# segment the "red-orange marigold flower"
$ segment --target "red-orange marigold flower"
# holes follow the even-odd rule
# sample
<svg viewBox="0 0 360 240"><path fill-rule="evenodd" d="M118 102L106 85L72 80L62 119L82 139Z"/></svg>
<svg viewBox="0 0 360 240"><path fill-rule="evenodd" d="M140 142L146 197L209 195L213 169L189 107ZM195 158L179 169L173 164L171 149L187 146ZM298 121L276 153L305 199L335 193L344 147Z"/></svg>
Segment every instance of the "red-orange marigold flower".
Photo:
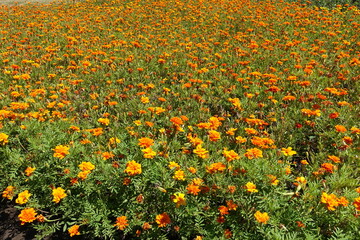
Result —
<svg viewBox="0 0 360 240"><path fill-rule="evenodd" d="M117 223L113 225L119 229L119 230L123 230L129 225L128 222L127 217L125 216L120 216L122 217L117 217L116 222Z"/></svg>
<svg viewBox="0 0 360 240"><path fill-rule="evenodd" d="M156 216L156 222L158 225L158 227L164 227L172 222L171 221L171 220L169 216L166 212L163 213Z"/></svg>

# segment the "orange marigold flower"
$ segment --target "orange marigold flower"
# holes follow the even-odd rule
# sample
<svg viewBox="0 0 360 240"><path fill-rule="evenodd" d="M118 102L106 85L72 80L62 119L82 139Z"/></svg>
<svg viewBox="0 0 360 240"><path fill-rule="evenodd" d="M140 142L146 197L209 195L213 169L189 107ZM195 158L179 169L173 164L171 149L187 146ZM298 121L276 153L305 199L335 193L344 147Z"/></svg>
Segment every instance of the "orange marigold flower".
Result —
<svg viewBox="0 0 360 240"><path fill-rule="evenodd" d="M9 136L8 135L4 133L0 133L0 145L4 145L8 143L8 138Z"/></svg>
<svg viewBox="0 0 360 240"><path fill-rule="evenodd" d="M85 180L87 177L89 173L90 175L91 171L87 170L83 171L82 171L78 173L77 177L83 180ZM77 183L77 178L76 181Z"/></svg>
<svg viewBox="0 0 360 240"><path fill-rule="evenodd" d="M232 150L229 151L225 149L223 151L223 155L226 159L226 160L230 162L231 161L235 160L240 159L240 157L236 152Z"/></svg>
<svg viewBox="0 0 360 240"><path fill-rule="evenodd" d="M339 157L332 155L328 155L328 160L330 160L336 163L341 163L341 161Z"/></svg>
<svg viewBox="0 0 360 240"><path fill-rule="evenodd" d="M173 117L169 120L175 125L183 125L184 124L183 120L179 117Z"/></svg>
<svg viewBox="0 0 360 240"><path fill-rule="evenodd" d="M221 215L225 215L229 214L229 209L225 206L223 205L218 208L218 209Z"/></svg>
<svg viewBox="0 0 360 240"><path fill-rule="evenodd" d="M138 145L145 148L148 148L153 145L154 141L153 139L147 138L146 137L138 139L138 143L139 141Z"/></svg>
<svg viewBox="0 0 360 240"><path fill-rule="evenodd" d="M262 213L260 211L256 211L256 214L255 212L254 216L257 222L265 224L267 224L267 222L268 222L270 218L266 212Z"/></svg>
<svg viewBox="0 0 360 240"><path fill-rule="evenodd" d="M341 139L348 145L351 145L353 143L353 139L350 137L346 136Z"/></svg>
<svg viewBox="0 0 360 240"><path fill-rule="evenodd" d="M6 198L10 200L12 200L13 196L14 196L14 192L15 188L14 186L8 186L2 193L2 197Z"/></svg>
<svg viewBox="0 0 360 240"><path fill-rule="evenodd" d="M69 154L69 151L70 147L62 145L60 145L56 146L53 150L54 152L53 156L58 158L63 159L65 156Z"/></svg>
<svg viewBox="0 0 360 240"><path fill-rule="evenodd" d="M345 132L347 131L347 130L345 126L341 125L336 125L335 128L337 132L342 132L340 133Z"/></svg>
<svg viewBox="0 0 360 240"><path fill-rule="evenodd" d="M256 185L254 183L250 182L249 182L245 185L245 189L249 192L253 192L251 193L258 192L257 188L256 190Z"/></svg>
<svg viewBox="0 0 360 240"><path fill-rule="evenodd" d="M333 164L329 163L323 163L321 166L321 168L325 170L325 171L329 173L333 173L335 169L335 166Z"/></svg>
<svg viewBox="0 0 360 240"><path fill-rule="evenodd" d="M125 216L120 216L122 217L117 217L116 222L117 223L113 225L116 227L118 228L116 229L123 230L129 225L128 222L127 217Z"/></svg>
<svg viewBox="0 0 360 240"><path fill-rule="evenodd" d="M198 195L198 194L201 190L199 186L191 183L191 184L188 185L186 189L187 189L187 193L189 194L196 195L194 196Z"/></svg>
<svg viewBox="0 0 360 240"><path fill-rule="evenodd" d="M23 204L27 203L29 199L32 194L30 194L28 190L26 190L18 194L18 198L14 201L18 204Z"/></svg>
<svg viewBox="0 0 360 240"><path fill-rule="evenodd" d="M27 167L25 170L25 175L27 176L31 176L32 174L36 169L36 168L31 167Z"/></svg>
<svg viewBox="0 0 360 240"><path fill-rule="evenodd" d="M61 199L65 198L68 195L64 192L66 191L60 187L56 188L55 187L52 191L53 198L53 202L58 203L59 203Z"/></svg>
<svg viewBox="0 0 360 240"><path fill-rule="evenodd" d="M263 157L262 152L260 149L256 148L250 148L252 149L247 149L245 155L244 153L245 157L247 157L249 159L259 158Z"/></svg>
<svg viewBox="0 0 360 240"><path fill-rule="evenodd" d="M126 169L123 171L126 173L130 176L135 176L133 175L141 174L142 172L141 164L137 163L137 162L133 160L129 162L126 165Z"/></svg>
<svg viewBox="0 0 360 240"><path fill-rule="evenodd" d="M230 200L226 201L227 206L229 210L234 210L234 212L237 208L239 206L232 201L234 200Z"/></svg>
<svg viewBox="0 0 360 240"><path fill-rule="evenodd" d="M20 211L22 212L18 215L20 222L21 220L21 225L24 225L26 223L30 223L36 220L36 216L37 214L34 208L26 208Z"/></svg>
<svg viewBox="0 0 360 240"><path fill-rule="evenodd" d="M208 133L209 140L215 142L221 139L220 133L214 130L210 130Z"/></svg>
<svg viewBox="0 0 360 240"><path fill-rule="evenodd" d="M321 203L324 203L326 206L328 210L333 211L339 206L339 200L335 194L330 194L330 195L324 192L323 191L321 198Z"/></svg>
<svg viewBox="0 0 360 240"><path fill-rule="evenodd" d="M106 126L108 126L110 124L110 120L107 118L100 118L99 117L98 122Z"/></svg>
<svg viewBox="0 0 360 240"><path fill-rule="evenodd" d="M166 212L163 213L156 216L156 222L158 225L158 227L164 227L172 222L171 221L171 220L169 216Z"/></svg>
<svg viewBox="0 0 360 240"><path fill-rule="evenodd" d="M258 131L252 128L245 128L245 132L249 135L257 135L258 133Z"/></svg>
<svg viewBox="0 0 360 240"><path fill-rule="evenodd" d="M220 162L216 162L218 163L214 163L209 166L206 167L206 172L211 173L223 172L226 168L226 165Z"/></svg>
<svg viewBox="0 0 360 240"><path fill-rule="evenodd" d="M360 211L360 197L356 198L355 197L353 204L355 207L357 211Z"/></svg>
<svg viewBox="0 0 360 240"><path fill-rule="evenodd" d="M68 232L71 238L72 237L76 235L80 235L79 228L81 226L77 225L75 225L71 226L69 229L68 227Z"/></svg>

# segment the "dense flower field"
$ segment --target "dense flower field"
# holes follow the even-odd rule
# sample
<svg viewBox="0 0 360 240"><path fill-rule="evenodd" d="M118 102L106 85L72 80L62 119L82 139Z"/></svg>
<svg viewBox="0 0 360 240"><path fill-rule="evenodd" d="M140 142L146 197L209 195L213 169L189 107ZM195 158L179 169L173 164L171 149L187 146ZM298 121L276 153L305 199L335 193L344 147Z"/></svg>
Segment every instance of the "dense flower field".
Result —
<svg viewBox="0 0 360 240"><path fill-rule="evenodd" d="M17 206L19 223L34 226L40 239L57 231L64 231L77 238L189 239L360 239L360 125L360 12L356 7L340 6L330 9L280 1L230 0L176 0L90 1L69 4L31 5L0 7L0 84L0 189L3 201L10 201Z"/></svg>

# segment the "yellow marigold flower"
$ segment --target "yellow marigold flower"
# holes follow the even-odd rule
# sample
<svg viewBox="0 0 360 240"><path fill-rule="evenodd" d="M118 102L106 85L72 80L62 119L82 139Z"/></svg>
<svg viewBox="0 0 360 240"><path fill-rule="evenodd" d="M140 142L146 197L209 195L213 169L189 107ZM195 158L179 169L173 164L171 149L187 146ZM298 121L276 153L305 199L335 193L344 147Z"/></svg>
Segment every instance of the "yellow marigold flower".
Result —
<svg viewBox="0 0 360 240"><path fill-rule="evenodd" d="M28 190L26 190L18 194L18 198L14 201L18 204L23 204L27 203L29 199L32 194L30 194Z"/></svg>
<svg viewBox="0 0 360 240"><path fill-rule="evenodd" d="M113 137L109 139L109 144L114 145L118 143L121 143L121 140L115 137Z"/></svg>
<svg viewBox="0 0 360 240"><path fill-rule="evenodd" d="M31 176L32 174L36 169L36 168L31 167L27 167L25 170L25 175L27 176Z"/></svg>
<svg viewBox="0 0 360 240"><path fill-rule="evenodd" d="M248 192L252 192L253 193L254 192L258 192L257 188L256 190L256 185L253 183L252 182L248 182L245 186L245 187Z"/></svg>
<svg viewBox="0 0 360 240"><path fill-rule="evenodd" d="M171 221L171 220L169 216L166 212L163 213L156 216L156 222L158 225L158 227L164 227L172 222Z"/></svg>
<svg viewBox="0 0 360 240"><path fill-rule="evenodd" d="M174 194L173 199L172 199L175 204L176 202L176 206L177 208L182 205L186 205L186 203L185 194L177 192L177 193Z"/></svg>
<svg viewBox="0 0 360 240"><path fill-rule="evenodd" d="M116 229L123 230L129 225L128 222L127 217L125 216L120 216L122 217L117 217L116 222L117 223L113 225L116 227L118 228Z"/></svg>
<svg viewBox="0 0 360 240"><path fill-rule="evenodd" d="M154 151L149 147L141 150L144 154L143 156L145 157L143 158L151 158L151 159L155 157L156 156L156 152Z"/></svg>
<svg viewBox="0 0 360 240"><path fill-rule="evenodd" d="M297 152L293 150L292 151L292 147L287 147L289 148L282 148L282 151L281 152L286 156L291 156L297 154Z"/></svg>
<svg viewBox="0 0 360 240"><path fill-rule="evenodd" d="M234 139L236 139L236 143L241 144L246 142L248 140L246 138L239 136Z"/></svg>
<svg viewBox="0 0 360 240"><path fill-rule="evenodd" d="M58 158L63 159L65 156L69 154L69 151L70 147L62 145L60 145L56 146L53 150L54 152L53 156Z"/></svg>
<svg viewBox="0 0 360 240"><path fill-rule="evenodd" d="M208 151L206 149L202 148L201 144L199 145L197 145L195 149L193 151L195 154L201 158L206 159L204 158L208 158Z"/></svg>
<svg viewBox="0 0 360 240"><path fill-rule="evenodd" d="M87 170L83 171L82 171L78 173L77 177L83 180L85 180L87 177L89 173L90 175L91 171Z"/></svg>
<svg viewBox="0 0 360 240"><path fill-rule="evenodd" d="M37 215L36 211L32 208L27 208L20 211L22 212L18 215L19 220L21 221L21 225L24 225L26 223L30 223L34 221L35 219L36 221L36 215Z"/></svg>
<svg viewBox="0 0 360 240"><path fill-rule="evenodd" d="M4 145L8 143L8 138L9 136L8 135L4 133L0 133L0 145Z"/></svg>
<svg viewBox="0 0 360 240"><path fill-rule="evenodd" d="M79 170L86 171L91 171L95 169L95 165L94 165L90 162L83 162L77 166L81 169Z"/></svg>
<svg viewBox="0 0 360 240"><path fill-rule="evenodd" d="M135 176L133 175L141 174L142 172L141 164L137 163L137 162L133 160L129 162L126 165L126 169L123 171L126 173L130 176Z"/></svg>
<svg viewBox="0 0 360 240"><path fill-rule="evenodd" d="M247 157L249 159L259 158L263 157L262 152L260 149L256 148L250 148L252 149L247 149L245 155L244 153L245 157Z"/></svg>
<svg viewBox="0 0 360 240"><path fill-rule="evenodd" d="M58 203L59 203L61 199L65 198L68 195L64 192L66 191L60 187L56 188L55 187L52 191L53 198L53 202Z"/></svg>
<svg viewBox="0 0 360 240"><path fill-rule="evenodd" d="M180 169L180 165L178 163L171 161L168 166L170 170L171 169L174 169L179 170Z"/></svg>
<svg viewBox="0 0 360 240"><path fill-rule="evenodd" d="M69 229L68 227L68 232L71 238L72 237L76 235L80 235L79 228L81 226L77 225L75 225L71 226Z"/></svg>
<svg viewBox="0 0 360 240"><path fill-rule="evenodd" d="M184 171L180 170L176 170L178 171L175 171L173 178L180 181L181 179L181 181L185 180L185 175Z"/></svg>
<svg viewBox="0 0 360 240"><path fill-rule="evenodd" d="M2 197L6 198L10 200L12 200L12 199L14 195L14 193L15 187L11 186L8 186L2 193Z"/></svg>
<svg viewBox="0 0 360 240"><path fill-rule="evenodd" d="M260 211L256 211L256 214L255 212L254 216L257 222L265 224L267 224L267 222L268 222L270 218L266 212L262 213Z"/></svg>

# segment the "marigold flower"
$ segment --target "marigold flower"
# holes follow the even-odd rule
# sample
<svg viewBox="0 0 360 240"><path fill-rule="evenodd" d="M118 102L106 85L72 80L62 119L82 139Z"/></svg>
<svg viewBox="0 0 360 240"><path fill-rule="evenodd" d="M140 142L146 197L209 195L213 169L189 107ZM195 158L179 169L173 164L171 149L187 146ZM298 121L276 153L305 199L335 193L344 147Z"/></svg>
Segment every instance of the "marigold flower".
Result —
<svg viewBox="0 0 360 240"><path fill-rule="evenodd" d="M191 194L195 196L198 195L198 194L201 190L199 186L191 183L191 184L188 185L186 189L188 194Z"/></svg>
<svg viewBox="0 0 360 240"><path fill-rule="evenodd" d="M156 216L156 222L158 225L158 227L164 227L172 222L171 221L171 220L169 216L166 212L163 213Z"/></svg>
<svg viewBox="0 0 360 240"><path fill-rule="evenodd" d="M91 171L95 169L95 165L94 165L90 162L83 162L77 166L81 169L79 170L86 171Z"/></svg>
<svg viewBox="0 0 360 240"><path fill-rule="evenodd" d="M26 223L30 223L36 220L36 216L37 214L34 208L26 208L20 211L22 212L18 215L19 220L21 221L21 225L24 225Z"/></svg>
<svg viewBox="0 0 360 240"><path fill-rule="evenodd" d="M197 145L195 149L193 151L195 154L201 158L206 159L204 158L208 158L208 151L201 146L201 144L199 145Z"/></svg>
<svg viewBox="0 0 360 240"><path fill-rule="evenodd" d="M226 159L226 160L230 162L231 161L235 160L240 159L240 157L236 152L232 150L229 151L225 149L223 151L223 155Z"/></svg>
<svg viewBox="0 0 360 240"><path fill-rule="evenodd" d="M137 162L133 160L129 162L126 165L126 169L123 171L126 173L130 176L132 176L137 175L142 173L142 171L141 164L137 163Z"/></svg>
<svg viewBox="0 0 360 240"><path fill-rule="evenodd" d="M145 148L148 148L153 145L154 141L153 139L148 138L144 137L146 138L141 138L137 140L139 141L138 145Z"/></svg>
<svg viewBox="0 0 360 240"><path fill-rule="evenodd" d="M222 205L223 206L218 207L218 209L220 213L220 215L225 215L229 214L229 210L226 206Z"/></svg>
<svg viewBox="0 0 360 240"><path fill-rule="evenodd" d="M355 197L353 204L355 207L357 211L360 211L360 197L356 198Z"/></svg>
<svg viewBox="0 0 360 240"><path fill-rule="evenodd" d="M211 130L208 132L209 140L215 142L221 139L220 134L220 133L214 130Z"/></svg>
<svg viewBox="0 0 360 240"><path fill-rule="evenodd" d="M27 167L25 170L25 175L27 176L31 176L32 174L36 169L37 168Z"/></svg>
<svg viewBox="0 0 360 240"><path fill-rule="evenodd" d="M180 165L178 163L171 161L168 166L170 170L171 169L175 169L179 170L180 169Z"/></svg>
<svg viewBox="0 0 360 240"><path fill-rule="evenodd" d="M72 237L76 235L80 235L79 228L81 226L77 225L75 225L71 226L69 229L68 227L68 232L71 238Z"/></svg>
<svg viewBox="0 0 360 240"><path fill-rule="evenodd" d="M297 154L297 152L293 150L292 151L292 147L287 147L289 148L282 148L282 151L281 152L286 156L291 156Z"/></svg>
<svg viewBox="0 0 360 240"><path fill-rule="evenodd" d="M54 152L53 156L58 158L63 159L65 156L69 154L69 151L70 147L62 145L60 145L56 146L53 150Z"/></svg>
<svg viewBox="0 0 360 240"><path fill-rule="evenodd" d="M227 206L229 210L234 210L235 211L237 209L238 205L233 202L235 201L231 200L227 200L229 201L226 201Z"/></svg>
<svg viewBox="0 0 360 240"><path fill-rule="evenodd" d="M209 166L206 167L206 172L211 173L223 172L226 168L226 165L220 162L216 162L218 163L214 163Z"/></svg>
<svg viewBox="0 0 360 240"><path fill-rule="evenodd" d="M245 189L249 192L253 192L251 193L258 192L257 188L256 190L256 185L254 183L250 182L249 182L245 185Z"/></svg>
<svg viewBox="0 0 360 240"><path fill-rule="evenodd" d="M262 213L260 211L256 211L256 214L255 212L254 216L257 222L265 224L267 224L267 222L268 222L270 218L266 212Z"/></svg>
<svg viewBox="0 0 360 240"><path fill-rule="evenodd" d="M85 180L87 177L89 173L90 175L91 171L87 170L83 171L82 171L78 173L77 177L83 180ZM76 181L77 183L77 178Z"/></svg>
<svg viewBox="0 0 360 240"><path fill-rule="evenodd" d="M180 170L176 170L178 171L175 171L173 178L180 181L184 181L185 179L185 175L184 171Z"/></svg>
<svg viewBox="0 0 360 240"><path fill-rule="evenodd" d="M329 173L333 173L335 169L335 166L333 164L329 163L323 163L321 166L321 168L325 170L325 171Z"/></svg>
<svg viewBox="0 0 360 240"><path fill-rule="evenodd" d="M241 144L246 142L248 140L246 138L239 136L234 139L236 139L236 143Z"/></svg>
<svg viewBox="0 0 360 240"><path fill-rule="evenodd" d="M149 158L151 159L155 157L156 156L156 152L154 151L149 147L141 150L144 154L143 156L145 157L143 158Z"/></svg>
<svg viewBox="0 0 360 240"><path fill-rule="evenodd" d="M53 198L53 202L58 203L59 203L61 199L65 198L68 195L64 192L66 191L60 187L56 188L55 187L52 191Z"/></svg>
<svg viewBox="0 0 360 240"><path fill-rule="evenodd" d="M176 202L176 206L177 208L181 206L182 205L186 205L186 203L185 194L177 192L177 194L176 192L173 196L173 199L172 199L175 204Z"/></svg>
<svg viewBox="0 0 360 240"><path fill-rule="evenodd" d="M345 126L341 125L336 125L335 128L337 132L342 132L340 133L345 132L347 131L347 130Z"/></svg>
<svg viewBox="0 0 360 240"><path fill-rule="evenodd" d="M29 199L32 194L30 194L28 190L26 190L18 194L18 198L14 201L18 204L23 204L27 203Z"/></svg>
<svg viewBox="0 0 360 240"><path fill-rule="evenodd" d="M332 155L328 155L328 160L330 160L336 163L341 163L341 161L339 157Z"/></svg>
<svg viewBox="0 0 360 240"><path fill-rule="evenodd" d="M245 157L247 157L249 159L259 158L263 157L262 152L260 149L256 148L250 148L252 149L247 149L245 155L244 153Z"/></svg>
<svg viewBox="0 0 360 240"><path fill-rule="evenodd" d="M169 120L175 125L183 125L184 124L183 120L179 117L173 117Z"/></svg>
<svg viewBox="0 0 360 240"><path fill-rule="evenodd" d="M116 229L123 230L129 225L128 222L127 217L125 216L120 216L122 217L117 217L116 222L117 223L113 225L116 227L118 228Z"/></svg>
<svg viewBox="0 0 360 240"><path fill-rule="evenodd" d="M8 143L8 138L9 136L8 135L4 133L0 133L0 145L4 145Z"/></svg>
<svg viewBox="0 0 360 240"><path fill-rule="evenodd" d="M13 196L14 196L14 192L15 188L14 186L8 186L2 193L2 197L6 198L10 200L12 200Z"/></svg>

